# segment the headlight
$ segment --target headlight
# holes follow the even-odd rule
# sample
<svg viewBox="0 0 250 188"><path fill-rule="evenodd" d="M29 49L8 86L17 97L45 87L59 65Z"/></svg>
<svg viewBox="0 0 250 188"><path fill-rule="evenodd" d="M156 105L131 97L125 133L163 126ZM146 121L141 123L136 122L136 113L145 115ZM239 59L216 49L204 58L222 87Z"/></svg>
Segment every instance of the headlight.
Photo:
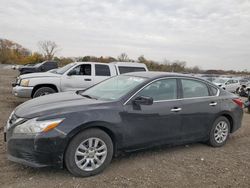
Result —
<svg viewBox="0 0 250 188"><path fill-rule="evenodd" d="M18 117L14 114L15 112L14 110L10 115L7 121L6 129L8 130L10 127L16 124L21 123L21 121L24 121L24 118L20 118Z"/></svg>
<svg viewBox="0 0 250 188"><path fill-rule="evenodd" d="M31 119L16 127L15 126L14 133L23 133L32 134L36 133L47 132L53 129L59 125L64 119L57 119L41 121L37 121L37 118L33 119Z"/></svg>
<svg viewBox="0 0 250 188"><path fill-rule="evenodd" d="M25 87L29 85L29 80L27 79L22 79L20 83L20 86L25 86Z"/></svg>

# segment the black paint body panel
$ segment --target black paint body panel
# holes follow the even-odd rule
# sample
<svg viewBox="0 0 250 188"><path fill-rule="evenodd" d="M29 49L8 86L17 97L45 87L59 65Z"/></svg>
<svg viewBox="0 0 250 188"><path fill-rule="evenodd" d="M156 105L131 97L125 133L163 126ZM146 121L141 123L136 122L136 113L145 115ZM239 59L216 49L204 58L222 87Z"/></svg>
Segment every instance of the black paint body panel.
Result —
<svg viewBox="0 0 250 188"><path fill-rule="evenodd" d="M139 109L135 107L132 102L136 91L148 83L156 79L173 77L178 78L186 78L195 79L210 85L210 83L203 80L183 75L176 74L154 73L144 73L128 73L127 75L141 76L147 78L147 80L128 94L117 101L104 101L86 98L74 92L59 93L41 97L30 100L17 107L15 111L16 116L28 119L35 118L41 120L61 118L66 118L57 128L47 133L39 134L30 137L12 134L15 124L7 131L7 144L9 159L18 162L31 166L39 167L46 166L55 166L62 167L64 153L70 141L76 134L85 129L93 127L100 128L109 134L115 144L115 152L141 149L164 144L183 144L188 142L207 141L209 132L215 119L222 115L229 116L232 120L232 132L236 131L241 125L243 110L231 100L236 96L220 89L220 95L201 98L186 99L182 99L180 90L178 95L178 99L169 101L156 102L151 105L141 105ZM179 112L171 112L171 108L179 107L183 110ZM210 102L217 102L217 106L210 106Z"/></svg>

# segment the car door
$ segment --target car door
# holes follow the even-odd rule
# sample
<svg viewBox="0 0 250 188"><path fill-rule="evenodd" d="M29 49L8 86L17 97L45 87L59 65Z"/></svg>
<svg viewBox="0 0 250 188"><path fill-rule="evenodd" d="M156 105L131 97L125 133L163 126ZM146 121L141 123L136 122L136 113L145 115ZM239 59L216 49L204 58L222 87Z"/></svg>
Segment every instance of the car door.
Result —
<svg viewBox="0 0 250 188"><path fill-rule="evenodd" d="M92 64L86 64L88 63L84 64L78 65L74 67L68 72L63 75L61 79L61 87L62 91L68 91L81 90L89 87L93 85L94 84L92 80L93 71Z"/></svg>
<svg viewBox="0 0 250 188"><path fill-rule="evenodd" d="M179 114L180 108L179 109L180 101L178 100L177 83L177 79L161 79L151 83L145 87L134 96L125 106L125 110L122 116L124 124L126 134L125 139L125 147L136 146L136 147L144 145L148 146L157 144L162 143L170 143L178 140L181 136L181 119ZM153 97L153 105L138 105L133 104L133 100L141 96L146 97Z"/></svg>
<svg viewBox="0 0 250 188"><path fill-rule="evenodd" d="M219 90L213 86L198 80L190 79L182 78L184 79L180 79L180 83L182 90L182 96L181 105L182 111L180 112L181 116L182 125L183 139L186 140L191 140L202 139L208 135L212 124L215 119L220 111L220 101L218 95Z"/></svg>

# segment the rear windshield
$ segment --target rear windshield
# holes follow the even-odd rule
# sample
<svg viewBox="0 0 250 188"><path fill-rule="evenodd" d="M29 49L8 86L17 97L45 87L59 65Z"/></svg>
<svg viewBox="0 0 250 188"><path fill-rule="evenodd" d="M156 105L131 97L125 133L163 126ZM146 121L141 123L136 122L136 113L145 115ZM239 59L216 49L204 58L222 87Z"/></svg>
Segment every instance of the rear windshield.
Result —
<svg viewBox="0 0 250 188"><path fill-rule="evenodd" d="M118 67L120 74L122 74L132 72L140 72L145 71L147 70L143 67L130 67L124 66L120 66Z"/></svg>

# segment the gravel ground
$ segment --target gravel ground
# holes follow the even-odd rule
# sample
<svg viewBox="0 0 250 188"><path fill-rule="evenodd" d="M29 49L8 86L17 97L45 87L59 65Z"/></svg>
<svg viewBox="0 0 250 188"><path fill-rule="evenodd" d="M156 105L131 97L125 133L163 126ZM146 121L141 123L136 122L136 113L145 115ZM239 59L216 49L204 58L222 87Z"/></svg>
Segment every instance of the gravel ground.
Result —
<svg viewBox="0 0 250 188"><path fill-rule="evenodd" d="M8 117L12 110L18 105L26 100L14 97L11 93L11 83L15 78L17 72L13 70L0 69L0 187L24 187L22 188L34 187L38 188L43 187L73 187L77 188L84 187L100 187L104 188L119 187L210 187L250 187L250 114L244 113L243 125L241 129L231 136L227 144L221 148L213 148L203 144L198 143L192 145L180 146L169 148L164 147L155 149L127 154L114 159L108 168L102 174L88 178L76 178L72 176L65 170L47 168L39 169L35 169L10 162L6 160L6 147L3 138L3 128Z"/></svg>

